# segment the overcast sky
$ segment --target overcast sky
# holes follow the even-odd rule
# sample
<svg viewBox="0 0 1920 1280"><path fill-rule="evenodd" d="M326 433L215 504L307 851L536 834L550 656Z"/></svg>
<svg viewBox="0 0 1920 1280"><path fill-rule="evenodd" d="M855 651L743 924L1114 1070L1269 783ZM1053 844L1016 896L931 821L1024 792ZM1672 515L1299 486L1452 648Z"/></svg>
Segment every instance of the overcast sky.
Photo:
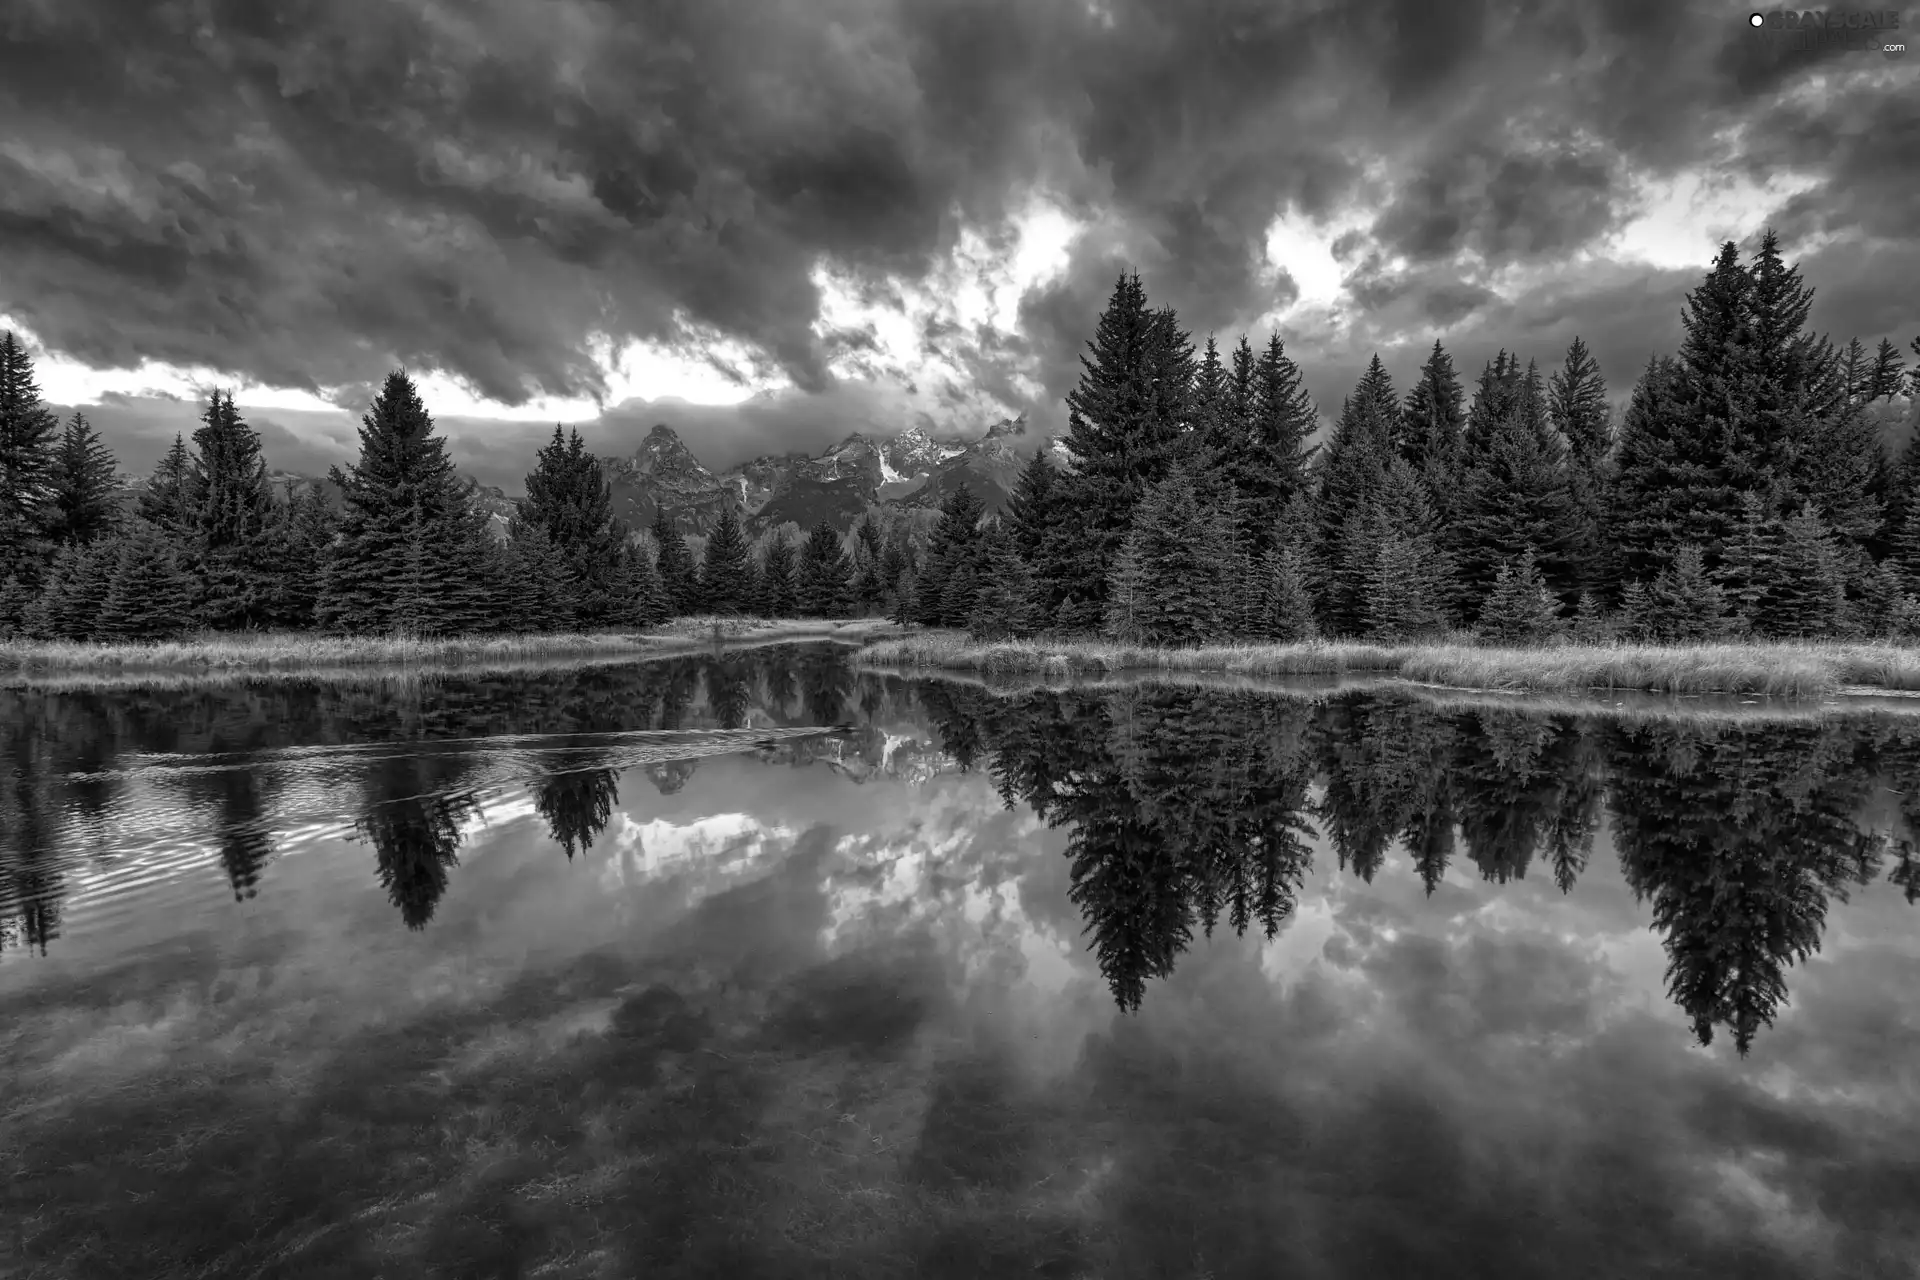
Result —
<svg viewBox="0 0 1920 1280"><path fill-rule="evenodd" d="M1377 349L1402 387L1437 336L1469 373L1502 345L1549 365L1582 333L1617 390L1677 339L1680 302L1720 242L1775 225L1817 289L1815 326L1871 342L1920 334L1920 54L1788 51L1746 28L1747 9L1710 0L1382 0L1355 4L1190 0L11 0L0 15L0 320L35 345L47 398L88 409L130 470L149 469L206 386L235 387L275 466L308 471L348 457L370 386L397 363L415 371L463 466L512 489L555 422L577 424L602 452L630 452L653 421L669 421L710 465L914 424L963 436L1022 409L1041 431L1060 431L1081 345L1124 265L1203 338L1279 329L1328 413Z"/></svg>

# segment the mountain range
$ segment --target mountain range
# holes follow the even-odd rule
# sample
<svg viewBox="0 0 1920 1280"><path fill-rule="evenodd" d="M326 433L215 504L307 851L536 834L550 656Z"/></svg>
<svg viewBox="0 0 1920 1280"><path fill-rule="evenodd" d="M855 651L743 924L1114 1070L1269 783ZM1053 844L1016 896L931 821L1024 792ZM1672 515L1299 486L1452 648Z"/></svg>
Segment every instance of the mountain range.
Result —
<svg viewBox="0 0 1920 1280"><path fill-rule="evenodd" d="M718 473L703 465L669 425L655 424L632 454L602 459L615 514L635 530L648 528L662 510L683 534L706 535L725 509L732 505L752 538L789 523L803 531L824 520L845 532L869 510L891 508L924 521L963 483L974 490L990 513L1004 506L1030 453L1024 416L998 421L972 443L934 439L918 426L888 436L853 433L820 454L764 455ZM501 489L466 478L473 500L486 510L496 533L503 538L518 501ZM302 485L315 485L331 502L339 502L339 488L324 478L270 469L267 480L283 496ZM132 504L149 483L145 477L123 477L122 499ZM1047 437L1034 442L1063 462L1071 458L1058 439Z"/></svg>

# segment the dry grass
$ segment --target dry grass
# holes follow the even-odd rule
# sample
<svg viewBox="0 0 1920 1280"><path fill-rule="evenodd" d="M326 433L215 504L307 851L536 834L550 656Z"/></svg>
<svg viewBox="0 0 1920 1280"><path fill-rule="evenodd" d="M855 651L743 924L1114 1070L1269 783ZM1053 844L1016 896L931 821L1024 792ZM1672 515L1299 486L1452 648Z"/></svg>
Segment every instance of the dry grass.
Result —
<svg viewBox="0 0 1920 1280"><path fill-rule="evenodd" d="M975 643L955 632L931 632L873 642L862 651L863 659L875 665L1061 677L1141 670L1168 672L1207 671L1250 676L1335 675L1370 672L1438 686L1495 691L1568 692L1597 689L1686 694L1726 693L1772 697L1821 698L1855 690L1920 690L1920 648L1876 643L1828 642L1670 646L1619 644L1587 645L1560 644L1529 648L1490 648L1461 643L1404 646L1322 641L1292 645L1241 645L1170 648L1137 647L1099 641L1023 641Z"/></svg>
<svg viewBox="0 0 1920 1280"><path fill-rule="evenodd" d="M0 674L35 679L66 674L164 672L222 674L331 671L366 666L504 669L527 663L601 660L671 653L716 638L730 642L756 642L819 637L859 641L897 628L877 618L852 621L689 617L650 632L556 633L469 637L333 636L310 633L278 633L207 635L147 643L0 641Z"/></svg>

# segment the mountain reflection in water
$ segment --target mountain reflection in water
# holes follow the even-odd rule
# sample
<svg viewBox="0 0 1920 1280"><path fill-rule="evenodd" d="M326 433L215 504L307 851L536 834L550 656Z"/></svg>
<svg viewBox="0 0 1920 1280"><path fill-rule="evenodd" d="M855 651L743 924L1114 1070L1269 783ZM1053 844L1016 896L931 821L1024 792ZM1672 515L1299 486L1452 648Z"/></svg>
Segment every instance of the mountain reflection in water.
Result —
<svg viewBox="0 0 1920 1280"><path fill-rule="evenodd" d="M1585 909L1650 926L1664 952L1663 990L1700 1046L1732 1045L1721 1066L1635 1065L1680 1028L1626 1032L1617 1010L1579 1032L1616 1078L1671 1092L1687 1070L1722 1090L1791 1007L1789 991L1851 893L1874 902L1848 953L1909 1000L1920 960L1899 938L1920 888L1920 716L1675 714L1440 700L1387 688L1292 694L1164 686L1016 691L855 671L830 647L785 646L644 664L478 675L0 691L0 1072L20 1082L11 1149L35 1152L0 1200L0 1257L36 1274L534 1274L825 1274L1271 1275L1253 1225L1294 1233L1285 1255L1314 1274L1600 1274L1907 1275L1920 1169L1893 1141L1920 1132L1915 1069L1890 1063L1819 1086L1856 1109L1845 1139L1796 1113L1814 1088L1777 1063L1688 1120L1738 1187L1648 1220L1647 1186L1674 1177L1651 1111L1605 1139L1569 1117L1539 1121L1533 1164L1463 1174L1470 1152L1426 1150L1468 1113L1379 1044L1366 1122L1324 1148L1315 1111L1354 1069L1331 1046L1382 1037L1380 1004L1350 985L1369 969L1431 996L1407 1024L1423 1055L1518 1072L1511 1050L1572 1065L1572 1006L1635 971L1631 931L1604 939L1564 912ZM1791 1051L1838 1072L1844 1047L1920 1048L1913 1011L1826 981L1809 1016L1841 1040ZM1250 1018L1240 1033L1293 1058L1291 1111L1254 1103L1253 1063L1148 1028L1186 1026L1218 989ZM1326 1196L1382 1205L1467 1194L1524 1200L1521 1228L1479 1201L1369 1229ZM218 1063L188 1069L142 1047L224 1007ZM346 994L275 994L298 968L332 963L362 976ZM271 1182L257 1244L213 1187ZM1072 992L1086 954L1104 982L1107 1026ZM1257 1016L1230 963L1257 966L1276 1005ZM101 1177L133 1197L112 1215L86 1206ZM1215 935L1246 940L1242 961L1198 957ZM1164 1109L1151 1132L1119 1117L1132 1106ZM464 1156L423 1154L458 1130ZM1080 1079L1071 1103L1036 1081ZM1490 968L1503 946L1533 967ZM205 1120L232 1103L248 1123Z"/></svg>

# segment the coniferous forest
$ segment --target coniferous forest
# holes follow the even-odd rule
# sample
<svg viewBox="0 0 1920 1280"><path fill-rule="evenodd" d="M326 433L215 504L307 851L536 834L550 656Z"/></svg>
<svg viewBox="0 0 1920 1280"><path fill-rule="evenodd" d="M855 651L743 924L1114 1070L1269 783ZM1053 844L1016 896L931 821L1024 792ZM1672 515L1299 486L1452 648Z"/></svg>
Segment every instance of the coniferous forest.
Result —
<svg viewBox="0 0 1920 1280"><path fill-rule="evenodd" d="M1156 646L1347 637L1409 642L1468 633L1486 643L1920 637L1920 439L1891 449L1875 405L1920 391L1893 341L1839 343L1809 327L1814 294L1769 231L1749 260L1730 242L1683 301L1681 350L1648 359L1616 424L1600 365L1578 337L1547 372L1531 354L1499 352L1468 385L1439 341L1403 393L1375 356L1317 444L1318 411L1281 339L1202 347L1132 274L1121 277L1097 323L1068 403L1064 461L1038 451L999 514L962 485L927 532L876 510L845 532L829 524L752 538L729 510L697 556L665 513L643 532L615 518L600 461L560 428L538 453L503 539L459 476L411 379L391 373L362 422L358 460L331 473L342 500L270 482L259 439L228 395L213 394L191 439L178 438L132 505L121 501L115 460L78 411L63 423L41 400L30 356L11 333L0 339L0 637L141 641L205 632L291 631L420 636L642 628L685 614L886 618L993 638L1086 635Z"/></svg>

